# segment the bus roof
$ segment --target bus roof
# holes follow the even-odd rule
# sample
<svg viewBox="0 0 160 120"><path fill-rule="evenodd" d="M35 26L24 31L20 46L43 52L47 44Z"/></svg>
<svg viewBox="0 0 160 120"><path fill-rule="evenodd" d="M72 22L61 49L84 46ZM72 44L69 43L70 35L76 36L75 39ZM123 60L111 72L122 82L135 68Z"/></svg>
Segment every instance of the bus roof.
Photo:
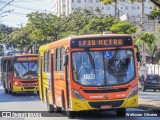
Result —
<svg viewBox="0 0 160 120"><path fill-rule="evenodd" d="M53 42L47 44L40 47L39 50L42 51L48 50L49 46L53 46L51 45L55 46L53 45L57 46L59 46L57 45L64 43L62 44L66 44L70 42L70 40L71 40L75 39L73 40L84 38L92 38L90 37L95 38L99 38L103 37L101 38L106 37L131 37L131 35L127 34L89 34L91 35L86 35L72 36L67 37Z"/></svg>

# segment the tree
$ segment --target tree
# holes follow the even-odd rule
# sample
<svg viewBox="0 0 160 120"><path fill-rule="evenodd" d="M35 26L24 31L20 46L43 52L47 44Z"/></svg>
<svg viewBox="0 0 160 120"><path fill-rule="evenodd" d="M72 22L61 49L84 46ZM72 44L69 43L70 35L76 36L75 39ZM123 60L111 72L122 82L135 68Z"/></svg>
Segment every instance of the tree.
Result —
<svg viewBox="0 0 160 120"><path fill-rule="evenodd" d="M63 30L63 25L64 25L62 20L61 17L57 17L57 16L50 14L44 13L34 12L36 13L32 13L27 15L28 17L29 23L26 25L31 28L33 32L32 33L33 36L38 38L38 39L40 38L36 35L40 35L41 33L41 38L46 41L54 41L59 39L60 37L61 32L63 32L64 28Z"/></svg>
<svg viewBox="0 0 160 120"><path fill-rule="evenodd" d="M90 20L88 24L84 27L84 31L86 31L86 33L90 33L94 34L97 33L95 34L99 33L103 33L105 31L110 31L110 27L115 23L119 21L118 19L109 15L110 16L100 15L98 16L97 16L93 19Z"/></svg>
<svg viewBox="0 0 160 120"><path fill-rule="evenodd" d="M114 33L127 34L132 34L136 32L137 27L131 23L130 22L120 21L116 23L111 26L110 30Z"/></svg>
<svg viewBox="0 0 160 120"><path fill-rule="evenodd" d="M141 47L143 43L145 45L146 51L149 55L151 59L152 64L156 63L155 62L154 58L158 59L159 58L160 60L160 57L157 55L160 55L160 50L158 48L158 44L156 36L152 33L147 33L145 32L139 35L137 40L136 43L139 47Z"/></svg>
<svg viewBox="0 0 160 120"><path fill-rule="evenodd" d="M15 30L15 31L11 33L8 37L9 37L9 41L8 42L14 46L16 48L20 49L21 51L25 48L26 48L28 52L29 49L31 49L33 42L32 38L31 40L29 36L29 35L32 31L28 29L26 28L28 27L23 27L25 28Z"/></svg>

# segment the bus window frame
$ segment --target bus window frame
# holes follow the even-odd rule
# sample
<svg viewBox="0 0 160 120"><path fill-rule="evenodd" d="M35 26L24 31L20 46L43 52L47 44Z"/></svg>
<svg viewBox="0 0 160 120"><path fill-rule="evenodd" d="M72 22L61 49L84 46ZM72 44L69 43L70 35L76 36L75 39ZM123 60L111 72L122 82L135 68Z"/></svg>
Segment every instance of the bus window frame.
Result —
<svg viewBox="0 0 160 120"><path fill-rule="evenodd" d="M74 75L73 76L73 71L72 67L73 69L72 64L72 54L75 52L86 52L84 50L80 51L82 50L77 51L73 51L69 54L71 54L71 70L72 74L71 72L72 76L71 78L73 81L74 82L79 85L81 86L88 87L105 87L116 86L128 84L134 80L135 80L136 76L136 62L135 58L136 60L135 54L135 50L132 48L121 48L117 50L127 50L127 49L130 50L132 50L133 55L134 67L134 77L129 81L125 83L121 84L107 85L103 85L97 86L99 85L95 86L91 86L83 85L75 81L73 77ZM89 50L92 51L100 51L111 50L115 50L117 49L106 49L104 50Z"/></svg>
<svg viewBox="0 0 160 120"><path fill-rule="evenodd" d="M50 50L46 50L45 52L44 50L43 57L43 72L48 73L50 73L50 55L51 51Z"/></svg>

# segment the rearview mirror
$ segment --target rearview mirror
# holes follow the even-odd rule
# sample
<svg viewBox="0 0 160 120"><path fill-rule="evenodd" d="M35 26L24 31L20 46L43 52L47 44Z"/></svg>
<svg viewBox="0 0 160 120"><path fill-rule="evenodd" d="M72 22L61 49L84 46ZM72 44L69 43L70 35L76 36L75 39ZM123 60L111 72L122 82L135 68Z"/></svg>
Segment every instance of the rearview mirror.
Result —
<svg viewBox="0 0 160 120"><path fill-rule="evenodd" d="M67 66L68 64L68 55L63 55L63 66Z"/></svg>
<svg viewBox="0 0 160 120"><path fill-rule="evenodd" d="M141 60L140 52L136 52L136 57L138 62L142 61Z"/></svg>

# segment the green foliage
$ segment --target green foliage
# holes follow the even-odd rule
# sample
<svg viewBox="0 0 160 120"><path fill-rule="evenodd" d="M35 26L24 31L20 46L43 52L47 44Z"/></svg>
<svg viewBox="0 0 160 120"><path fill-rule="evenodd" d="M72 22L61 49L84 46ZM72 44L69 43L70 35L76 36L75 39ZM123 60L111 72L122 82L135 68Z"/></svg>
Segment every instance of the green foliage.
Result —
<svg viewBox="0 0 160 120"><path fill-rule="evenodd" d="M116 0L98 0L101 2L106 5L111 4L113 2L118 1Z"/></svg>
<svg viewBox="0 0 160 120"><path fill-rule="evenodd" d="M136 43L138 46L142 46L142 44L144 44L146 49L146 50L150 56L153 64L155 62L154 57L154 55L156 59L157 58L159 57L155 55L159 55L160 50L159 52L158 50L157 52L158 48L157 44L158 40L154 34L152 33L148 33L144 32L144 33L139 35L137 40Z"/></svg>
<svg viewBox="0 0 160 120"><path fill-rule="evenodd" d="M126 34L132 34L136 32L137 27L131 23L130 22L120 21L112 25L110 29L113 33Z"/></svg>
<svg viewBox="0 0 160 120"><path fill-rule="evenodd" d="M150 20L159 19L160 21L160 9L159 8L155 8L150 12L151 13L147 15Z"/></svg>
<svg viewBox="0 0 160 120"><path fill-rule="evenodd" d="M88 24L88 25L85 26L84 29L86 32L87 33L93 33L91 34L98 33L103 33L103 31L109 31L111 26L118 21L120 21L114 17L110 16L98 16L96 17L95 18L95 19L90 20Z"/></svg>
<svg viewBox="0 0 160 120"><path fill-rule="evenodd" d="M156 43L157 39L155 35L153 33L149 33L145 32L144 33L139 35L137 41L135 42L139 44L140 43L144 43L149 46Z"/></svg>
<svg viewBox="0 0 160 120"><path fill-rule="evenodd" d="M114 17L109 15L105 15L101 14L99 10L83 10L77 9L75 12L66 17L65 16L61 16L59 17L51 14L41 13L37 12L28 14L28 24L23 28L19 29L15 29L12 33L8 35L4 35L2 42L8 44L13 44L11 45L22 50L24 48L31 49L31 48L34 43L38 47L44 44L50 43L50 42L58 40L62 38L67 37L70 35L94 34L103 33L103 31L109 31L111 27L112 28L111 30L117 29L117 25L120 29L114 32L123 33L133 33L135 32L135 28L132 24L120 22L120 20ZM118 25L120 24L125 24L123 25Z"/></svg>

